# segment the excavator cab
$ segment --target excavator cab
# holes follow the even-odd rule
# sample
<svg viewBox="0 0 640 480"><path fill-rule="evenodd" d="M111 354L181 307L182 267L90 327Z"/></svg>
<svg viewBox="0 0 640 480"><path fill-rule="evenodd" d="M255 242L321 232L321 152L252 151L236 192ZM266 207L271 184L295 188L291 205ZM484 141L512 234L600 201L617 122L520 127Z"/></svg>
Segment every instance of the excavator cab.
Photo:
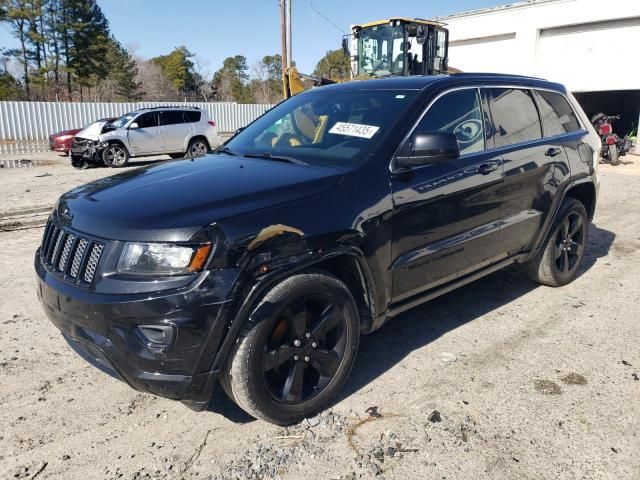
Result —
<svg viewBox="0 0 640 480"><path fill-rule="evenodd" d="M352 70L353 78L361 79L394 76L433 75L447 72L448 64L448 31L442 23L423 19L391 18L352 27Z"/></svg>

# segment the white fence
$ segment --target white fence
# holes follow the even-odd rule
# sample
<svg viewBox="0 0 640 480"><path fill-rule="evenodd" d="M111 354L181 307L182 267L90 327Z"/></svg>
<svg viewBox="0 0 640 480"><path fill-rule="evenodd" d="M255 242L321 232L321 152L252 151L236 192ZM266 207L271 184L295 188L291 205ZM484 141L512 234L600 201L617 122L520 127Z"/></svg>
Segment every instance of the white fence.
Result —
<svg viewBox="0 0 640 480"><path fill-rule="evenodd" d="M1 101L0 106L0 143L44 141L51 134L65 129L81 128L93 121L102 118L119 116L130 111L146 107L169 106L194 106L207 111L211 119L216 121L219 132L232 132L252 121L273 106L262 104L208 103L188 102L184 103L174 102L101 103L69 103L47 102L11 102Z"/></svg>

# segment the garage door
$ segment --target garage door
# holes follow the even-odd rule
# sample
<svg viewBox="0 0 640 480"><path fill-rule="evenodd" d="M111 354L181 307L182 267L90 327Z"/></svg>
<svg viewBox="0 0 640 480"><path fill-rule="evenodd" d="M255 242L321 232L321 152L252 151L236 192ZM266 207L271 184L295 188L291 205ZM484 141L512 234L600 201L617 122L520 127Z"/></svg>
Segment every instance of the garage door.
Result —
<svg viewBox="0 0 640 480"><path fill-rule="evenodd" d="M508 33L489 37L475 38L454 41L450 42L449 55L449 66L468 72L485 72L489 71L497 73L512 73L514 70L513 65L509 65L499 59L511 57L514 49L516 33ZM491 51L491 56L487 58L487 51Z"/></svg>
<svg viewBox="0 0 640 480"><path fill-rule="evenodd" d="M545 29L541 30L536 58L536 70L538 75L544 78L561 81L574 91L592 91L640 89L640 79L637 74L638 66L636 49L640 33L640 16L631 18L605 21Z"/></svg>

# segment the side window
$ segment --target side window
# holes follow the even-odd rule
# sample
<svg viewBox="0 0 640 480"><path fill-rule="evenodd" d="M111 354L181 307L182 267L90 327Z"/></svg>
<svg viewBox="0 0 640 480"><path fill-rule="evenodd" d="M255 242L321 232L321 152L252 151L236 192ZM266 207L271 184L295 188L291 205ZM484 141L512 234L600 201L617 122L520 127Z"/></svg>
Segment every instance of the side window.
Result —
<svg viewBox="0 0 640 480"><path fill-rule="evenodd" d="M487 89L491 113L493 119L494 129L492 133L495 147L504 146L539 139L543 137L538 113L532 95L528 90L504 88Z"/></svg>
<svg viewBox="0 0 640 480"><path fill-rule="evenodd" d="M476 152L484 150L484 126L480 100L477 89L468 89L451 92L445 95L436 101L430 108L416 128L419 132L450 132L456 135L461 154Z"/></svg>
<svg viewBox="0 0 640 480"><path fill-rule="evenodd" d="M196 110L192 110L194 111L185 111L183 112L186 120L184 121L187 123L192 123L199 122L201 117L201 112Z"/></svg>
<svg viewBox="0 0 640 480"><path fill-rule="evenodd" d="M134 122L138 123L139 128L143 128L156 127L158 126L157 112L148 112L150 113L145 113L139 116Z"/></svg>
<svg viewBox="0 0 640 480"><path fill-rule="evenodd" d="M182 112L177 110L169 110L165 111L162 111L160 115L161 125L167 125L180 124L184 123L183 118Z"/></svg>
<svg viewBox="0 0 640 480"><path fill-rule="evenodd" d="M573 109L562 94L546 91L535 91L539 105L543 128L544 136L547 137L580 130L580 124Z"/></svg>

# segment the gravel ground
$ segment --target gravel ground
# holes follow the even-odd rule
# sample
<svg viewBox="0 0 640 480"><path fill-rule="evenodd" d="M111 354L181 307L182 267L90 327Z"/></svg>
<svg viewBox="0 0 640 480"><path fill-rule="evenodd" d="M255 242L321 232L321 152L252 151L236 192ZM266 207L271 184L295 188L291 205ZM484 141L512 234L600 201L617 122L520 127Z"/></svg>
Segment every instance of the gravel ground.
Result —
<svg viewBox="0 0 640 480"><path fill-rule="evenodd" d="M103 479L227 479L231 478L406 479L640 479L640 323L640 157L629 155L622 167L601 166L602 180L599 203L581 276L572 285L559 289L536 286L507 269L433 301L406 314L362 340L354 371L344 391L328 412L286 429L250 419L219 392L210 412L195 413L180 404L135 391L90 366L72 352L42 312L35 296L32 257L42 234L41 227L0 233L0 450L0 478ZM49 156L41 158L46 164L30 169L0 169L2 211L50 205L63 190L114 172L106 169L77 171Z"/></svg>

